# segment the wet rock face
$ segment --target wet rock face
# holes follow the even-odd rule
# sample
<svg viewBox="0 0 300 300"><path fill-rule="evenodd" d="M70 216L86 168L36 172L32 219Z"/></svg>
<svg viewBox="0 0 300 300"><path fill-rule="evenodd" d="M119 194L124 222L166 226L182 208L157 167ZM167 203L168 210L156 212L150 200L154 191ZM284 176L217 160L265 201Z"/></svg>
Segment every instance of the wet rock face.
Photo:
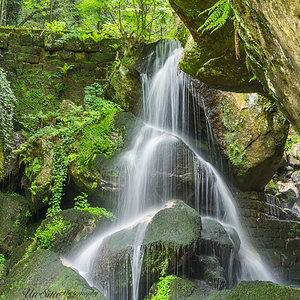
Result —
<svg viewBox="0 0 300 300"><path fill-rule="evenodd" d="M228 22L222 29L211 34L210 32L201 33L198 29L206 20L207 16L206 14L199 16L200 12L212 6L217 1L213 0L206 1L196 0L198 1L190 0L186 1L182 0L169 0L170 4L187 27L191 33L192 37L187 44L182 60L180 64L182 70L187 73L212 87L223 90L227 90L239 92L250 92L261 90L260 84L256 81L248 82L252 76L246 66L246 55L242 47L240 48L241 55L240 59L236 59L234 36L234 27L232 21Z"/></svg>
<svg viewBox="0 0 300 300"><path fill-rule="evenodd" d="M239 26L239 35L245 47L248 65L260 81L273 95L285 113L290 122L300 131L300 104L299 100L300 96L300 50L299 46L300 42L300 6L299 1L287 0L272 1L272 0L263 1L255 0L246 1L238 0L232 0L231 2L235 10Z"/></svg>
<svg viewBox="0 0 300 300"><path fill-rule="evenodd" d="M231 163L237 186L243 190L262 190L269 180L270 180L280 164L288 131L288 124L283 116L272 103L264 97L255 93L247 94L223 92L213 89L204 84L194 81L195 87L203 103L200 100L199 106L205 106L207 112L207 116L210 121L215 134L220 145Z"/></svg>

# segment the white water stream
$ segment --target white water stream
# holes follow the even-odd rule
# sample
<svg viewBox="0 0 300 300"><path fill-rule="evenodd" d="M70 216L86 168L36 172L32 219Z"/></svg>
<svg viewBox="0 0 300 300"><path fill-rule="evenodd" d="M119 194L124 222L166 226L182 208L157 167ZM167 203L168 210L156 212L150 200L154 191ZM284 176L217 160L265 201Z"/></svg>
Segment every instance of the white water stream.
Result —
<svg viewBox="0 0 300 300"><path fill-rule="evenodd" d="M214 166L205 160L201 155L196 144L190 142L191 130L189 124L189 120L194 117L194 126L197 127L195 113L191 117L190 103L191 99L186 89L187 76L178 70L178 63L183 51L176 41L165 41L157 45L156 52L151 54L146 62L149 70L142 76L143 86L143 106L142 117L144 124L136 134L131 149L124 153L119 163L123 172L121 185L123 186L118 199L119 206L118 211L119 222L108 231L103 233L82 251L75 259L67 261L92 285L97 285L91 277L90 272L92 264L105 238L126 228L139 224L133 248L133 256L131 262L132 282L131 299L138 300L141 268L143 259L142 245L147 226L152 218L159 210L167 200L179 199L174 172L177 167L176 155L181 151L188 151L192 161L194 172L194 187L195 209L207 216L213 217L226 228L234 228L240 238L241 246L238 254L241 265L241 270L238 280L274 280L256 252L252 247L241 225L232 195L222 178ZM233 258L229 258L229 270L228 279L232 278L232 268ZM189 163L188 155L186 155L181 163L187 169L185 165ZM113 299L109 292L103 291L109 298ZM182 143L187 150L182 150ZM122 299L128 299L125 295Z"/></svg>

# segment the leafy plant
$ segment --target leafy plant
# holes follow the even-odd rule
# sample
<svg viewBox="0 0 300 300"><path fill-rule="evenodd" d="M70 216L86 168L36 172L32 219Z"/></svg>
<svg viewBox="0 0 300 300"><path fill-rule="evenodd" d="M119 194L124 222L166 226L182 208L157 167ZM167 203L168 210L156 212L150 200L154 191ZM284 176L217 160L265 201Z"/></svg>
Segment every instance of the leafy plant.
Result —
<svg viewBox="0 0 300 300"><path fill-rule="evenodd" d="M113 216L113 214L105 209L106 208L94 207L90 207L90 205L88 202L87 198L87 194L83 193L75 198L74 199L75 204L74 208L80 210L84 211L88 211L93 214L100 217L103 216L104 216L107 218L112 218Z"/></svg>
<svg viewBox="0 0 300 300"><path fill-rule="evenodd" d="M206 20L198 29L198 31L203 31L201 32L209 31L214 32L220 28L225 25L225 23L229 20L234 20L235 16L232 8L228 0L219 0L211 7L201 12L199 15L207 14L208 16Z"/></svg>
<svg viewBox="0 0 300 300"><path fill-rule="evenodd" d="M66 230L71 228L70 224L64 221L62 217L54 217L53 219L44 226L42 224L36 231L35 236L34 238L37 244L37 249L50 249L53 247L53 243L56 236L61 234Z"/></svg>
<svg viewBox="0 0 300 300"><path fill-rule="evenodd" d="M16 153L20 154L20 159L26 166L25 173L27 177L31 182L30 190L32 194L33 199L41 189L46 186L49 190L44 200L50 205L47 216L52 216L56 214L61 210L60 205L63 195L63 190L68 174L68 167L73 161L80 171L84 172L85 167L90 164L97 154L101 154L108 157L118 148L119 142L118 134L114 132L114 117L115 113L121 110L117 105L102 98L103 90L100 85L94 84L86 89L85 110L80 106L73 105L71 110L60 110L46 114L40 114L45 126L40 126L27 140ZM34 150L33 143L41 140L46 142L41 144L45 145L38 157ZM41 181L40 174L44 168L48 168L52 171ZM93 207L88 210L98 213Z"/></svg>
<svg viewBox="0 0 300 300"><path fill-rule="evenodd" d="M66 29L66 23L63 21L59 21L53 20L51 23L47 22L45 22L45 27L51 31L55 33L60 33L64 30Z"/></svg>
<svg viewBox="0 0 300 300"><path fill-rule="evenodd" d="M0 132L0 140L2 140L3 144L5 150L9 150L11 149L13 129L13 120L14 110L17 100L12 90L11 89L10 84L6 77L6 74L1 67L0 70L0 125L1 123Z"/></svg>

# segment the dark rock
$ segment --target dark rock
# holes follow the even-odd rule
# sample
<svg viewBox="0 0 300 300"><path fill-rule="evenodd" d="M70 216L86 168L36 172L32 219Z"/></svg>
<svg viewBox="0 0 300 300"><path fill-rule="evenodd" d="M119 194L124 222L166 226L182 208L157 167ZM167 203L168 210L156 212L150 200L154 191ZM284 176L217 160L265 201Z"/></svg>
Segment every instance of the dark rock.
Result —
<svg viewBox="0 0 300 300"><path fill-rule="evenodd" d="M283 207L292 208L293 204L295 203L299 196L299 191L292 182L288 183L284 183L280 181L277 184L277 186L278 192L276 196L279 198L280 202Z"/></svg>
<svg viewBox="0 0 300 300"><path fill-rule="evenodd" d="M300 184L300 171L296 171L292 173L291 177L295 185L298 184Z"/></svg>
<svg viewBox="0 0 300 300"><path fill-rule="evenodd" d="M238 252L240 247L240 240L236 232L232 229L231 235L228 233L220 223L216 220L208 218L202 218L201 243L205 244L206 246L213 251L217 249L220 251L222 249L233 249Z"/></svg>
<svg viewBox="0 0 300 300"><path fill-rule="evenodd" d="M199 269L200 269L198 274L199 278L203 280L210 286L215 289L224 289L226 286L225 272L223 268L221 266L218 258L214 256L200 256L198 257Z"/></svg>
<svg viewBox="0 0 300 300"><path fill-rule="evenodd" d="M94 299L104 300L106 299L101 293L101 292L89 286L87 282L78 274L73 270L63 265L60 257L56 254L48 250L38 250L25 259L21 261L14 267L10 271L0 288L0 294L6 299L20 299L24 297L35 294L37 299L53 298L53 294L57 298L67 298ZM50 292L52 296L49 297Z"/></svg>
<svg viewBox="0 0 300 300"><path fill-rule="evenodd" d="M289 274L289 278L291 281L295 281L299 283L300 281L300 261L298 261L291 269L290 267ZM299 296L298 300L300 297L300 293L299 291L299 295L298 298Z"/></svg>
<svg viewBox="0 0 300 300"><path fill-rule="evenodd" d="M292 210L288 208L284 208L283 210L280 210L280 216L279 216L281 220L289 220L296 221L300 222L300 215L295 212Z"/></svg>

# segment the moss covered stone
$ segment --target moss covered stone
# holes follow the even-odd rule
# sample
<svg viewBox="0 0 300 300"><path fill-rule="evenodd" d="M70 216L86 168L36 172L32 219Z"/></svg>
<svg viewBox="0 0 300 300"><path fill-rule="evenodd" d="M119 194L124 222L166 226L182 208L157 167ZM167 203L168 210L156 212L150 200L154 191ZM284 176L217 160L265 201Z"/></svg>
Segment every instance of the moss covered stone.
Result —
<svg viewBox="0 0 300 300"><path fill-rule="evenodd" d="M41 111L45 113L57 109L63 99L69 99L81 105L85 87L95 82L107 85L109 75L113 68L113 64L116 54L116 50L109 46L116 43L116 39L105 39L99 42L94 42L88 39L85 43L76 38L72 38L61 44L56 41L62 37L62 34L57 34L43 30L2 29L0 31L0 49L2 49L4 59L1 65L8 73L9 79L12 83L12 88L18 100L15 112L18 129L24 126L23 114L29 117L34 117Z"/></svg>
<svg viewBox="0 0 300 300"><path fill-rule="evenodd" d="M237 93L223 92L209 88L207 85L199 84L197 89L203 100L207 114L213 128L218 141L229 159L232 165L236 183L241 190L262 190L270 180L280 164L289 127L288 123L283 115L279 110L276 104L266 98L255 93Z"/></svg>
<svg viewBox="0 0 300 300"><path fill-rule="evenodd" d="M260 84L256 81L248 82L253 75L248 70L246 64L246 53L241 45L240 50L241 55L240 59L236 59L234 36L234 27L232 21L228 21L222 29L213 33L207 32L203 33L197 29L205 22L207 15L205 14L199 15L201 12L215 4L215 0L204 1L196 0L198 1L171 0L170 4L189 30L192 36L186 46L180 66L183 71L215 88L239 92L248 92L261 90Z"/></svg>
<svg viewBox="0 0 300 300"><path fill-rule="evenodd" d="M237 286L231 290L227 290L213 293L208 298L208 300L246 300L250 299L261 300L267 300L271 299L278 300L298 300L300 297L300 290L293 288L276 284L271 282L252 281L250 282L242 282Z"/></svg>
<svg viewBox="0 0 300 300"><path fill-rule="evenodd" d="M107 299L97 290L89 286L85 280L73 270L63 265L59 256L56 254L48 250L38 250L25 259L19 262L15 267L10 270L9 275L4 279L4 284L0 286L0 293L4 299L11 299L32 298L36 299L55 298L72 299L70 298L83 299Z"/></svg>
<svg viewBox="0 0 300 300"><path fill-rule="evenodd" d="M40 228L40 232L46 229L49 224L51 225L56 219L61 219L64 224L64 230L55 235L51 241L50 247L52 251L62 254L68 253L77 249L81 244L84 241L92 234L102 226L110 221L104 216L102 217L94 215L88 211L84 211L76 209L67 209L60 212L53 217L48 217L41 223ZM39 238L38 238L33 242L38 246L43 247Z"/></svg>
<svg viewBox="0 0 300 300"><path fill-rule="evenodd" d="M197 243L200 239L201 229L201 221L198 213L182 201L175 200L170 202L154 216L148 225L141 246L144 253L142 268L141 272L140 291L141 295L146 292L145 288L149 279L151 284L158 280L161 270L165 267L171 272L180 267L185 256L194 249ZM131 265L133 258L133 248L138 230L140 230L139 225L125 229L115 233L107 238L102 245L101 250L98 254L97 262L94 265L95 282L104 288L108 282L114 281L114 288L111 292L118 296L127 289L132 284L131 271ZM128 278L127 282L124 278Z"/></svg>
<svg viewBox="0 0 300 300"><path fill-rule="evenodd" d="M200 291L195 283L188 279L182 278L174 275L170 275L166 277L166 279L167 287L165 285L161 288L168 288L169 289L168 296L164 299L173 300L200 300L205 299L205 298L204 294ZM157 295L159 287L157 283L155 283L151 288L150 290L147 298L150 299L154 296L158 297Z"/></svg>
<svg viewBox="0 0 300 300"><path fill-rule="evenodd" d="M142 96L142 89L140 77L139 73L131 66L127 66L123 64L119 64L121 65L112 73L110 80L110 87L107 93L109 98L114 102L121 106L124 110L129 111L136 113L138 112L141 104Z"/></svg>
<svg viewBox="0 0 300 300"><path fill-rule="evenodd" d="M15 194L10 194L0 193L0 253L10 256L12 252L18 245L22 243L24 239L26 226L29 218L27 213L25 212L29 212L28 201L23 197L19 195Z"/></svg>

